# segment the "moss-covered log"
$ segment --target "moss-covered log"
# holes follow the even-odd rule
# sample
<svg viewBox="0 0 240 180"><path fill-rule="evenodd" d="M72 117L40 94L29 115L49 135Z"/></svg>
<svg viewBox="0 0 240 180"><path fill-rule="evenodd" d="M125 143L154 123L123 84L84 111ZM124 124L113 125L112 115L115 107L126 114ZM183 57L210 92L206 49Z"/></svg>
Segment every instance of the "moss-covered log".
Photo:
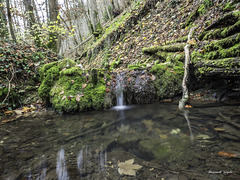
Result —
<svg viewBox="0 0 240 180"><path fill-rule="evenodd" d="M179 53L167 52L162 51L158 51L155 55L156 55L161 58L165 60L165 61L172 62L180 61L183 62L184 60L184 58L185 56L183 52Z"/></svg>
<svg viewBox="0 0 240 180"><path fill-rule="evenodd" d="M218 59L212 60L206 60L202 59L197 63L193 66L196 68L195 73L198 76L204 77L211 76L216 76L216 75L227 78L230 77L240 77L240 57L237 57L233 58Z"/></svg>
<svg viewBox="0 0 240 180"><path fill-rule="evenodd" d="M231 47L240 42L240 33L239 33L237 34L236 34L226 38L213 42L205 46L204 48L206 51L207 52L218 50L225 49Z"/></svg>
<svg viewBox="0 0 240 180"><path fill-rule="evenodd" d="M153 54L159 51L173 52L184 51L184 46L187 44L185 43L178 43L180 44L176 44L161 46L156 46L146 47L141 50L145 53L149 53Z"/></svg>
<svg viewBox="0 0 240 180"><path fill-rule="evenodd" d="M216 28L229 27L227 26L232 25L236 23L240 18L240 11L234 11L232 12L231 12L227 14L220 18L205 29L206 31Z"/></svg>

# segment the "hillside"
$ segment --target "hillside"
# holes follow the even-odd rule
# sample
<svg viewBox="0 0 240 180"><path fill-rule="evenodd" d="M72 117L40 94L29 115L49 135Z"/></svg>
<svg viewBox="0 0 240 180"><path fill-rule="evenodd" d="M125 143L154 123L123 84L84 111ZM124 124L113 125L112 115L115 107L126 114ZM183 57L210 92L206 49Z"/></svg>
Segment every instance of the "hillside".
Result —
<svg viewBox="0 0 240 180"><path fill-rule="evenodd" d="M210 102L239 100L240 94L239 82L240 70L239 59L240 55L239 46L240 37L239 32L240 21L239 4L238 0L226 1L191 1L169 0L163 1L148 0L133 2L131 6L114 19L106 26L102 27L92 36L70 52L76 55L75 59L63 59L42 65L37 70L37 80L30 85L37 88L39 96L46 105L53 106L57 111L70 112L109 108L116 105L117 82L120 78L124 86L124 104L138 104L151 103L159 101L173 101L175 97L179 97L182 93L182 82L184 71L184 64L185 56L184 47L188 44L190 48L190 74L187 83L190 92L188 101L205 101ZM8 95L8 81L5 80L5 89L3 99ZM188 36L191 28L195 30L188 41ZM10 93L8 99L16 104ZM29 86L27 81L24 86ZM9 71L9 79L12 73Z"/></svg>

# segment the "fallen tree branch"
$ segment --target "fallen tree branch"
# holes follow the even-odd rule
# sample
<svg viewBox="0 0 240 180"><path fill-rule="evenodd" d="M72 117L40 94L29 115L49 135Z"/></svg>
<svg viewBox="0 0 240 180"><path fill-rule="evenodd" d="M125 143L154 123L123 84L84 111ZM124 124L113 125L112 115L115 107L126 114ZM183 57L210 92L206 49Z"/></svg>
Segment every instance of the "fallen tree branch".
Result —
<svg viewBox="0 0 240 180"><path fill-rule="evenodd" d="M108 127L112 125L117 123L123 119L121 118L116 121L112 122L111 122L105 125L98 128L87 131L76 135L68 138L65 140L65 144L66 143L73 140L86 135L92 133L99 131Z"/></svg>
<svg viewBox="0 0 240 180"><path fill-rule="evenodd" d="M179 109L182 110L185 108L185 105L188 99L188 93L187 82L189 74L189 70L190 56L190 50L191 44L189 42L191 39L193 33L196 27L196 26L191 28L189 33L188 36L188 43L184 48L185 54L184 71L184 75L182 83L182 87L183 93L182 98L179 102Z"/></svg>
<svg viewBox="0 0 240 180"><path fill-rule="evenodd" d="M232 121L230 117L227 117L225 116L221 113L218 114L225 120L219 120L219 121L228 123L229 124L233 126L238 129L240 129L240 125Z"/></svg>

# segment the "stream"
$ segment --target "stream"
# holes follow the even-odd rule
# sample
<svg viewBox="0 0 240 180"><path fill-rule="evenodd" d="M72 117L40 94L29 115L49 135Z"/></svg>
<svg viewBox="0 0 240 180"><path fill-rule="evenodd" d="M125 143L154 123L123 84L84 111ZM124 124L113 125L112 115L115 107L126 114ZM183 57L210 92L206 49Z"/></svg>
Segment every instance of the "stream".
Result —
<svg viewBox="0 0 240 180"><path fill-rule="evenodd" d="M111 179L115 180L122 179L155 179L174 180L201 179L206 180L211 179L215 180L220 179L240 179L240 133L239 129L240 117L240 107L236 105L212 104L196 105L192 108L186 109L186 113L178 111L178 103L157 103L148 105L138 105L118 110L92 111L73 114L61 115L55 113L43 115L41 117L25 118L9 123L0 125L0 179L5 180L13 180L17 179L22 180L46 180ZM119 163L124 162L134 158L134 164L138 164L142 167L135 170L137 176L131 176L126 173L119 174ZM126 169L133 167L126 165Z"/></svg>

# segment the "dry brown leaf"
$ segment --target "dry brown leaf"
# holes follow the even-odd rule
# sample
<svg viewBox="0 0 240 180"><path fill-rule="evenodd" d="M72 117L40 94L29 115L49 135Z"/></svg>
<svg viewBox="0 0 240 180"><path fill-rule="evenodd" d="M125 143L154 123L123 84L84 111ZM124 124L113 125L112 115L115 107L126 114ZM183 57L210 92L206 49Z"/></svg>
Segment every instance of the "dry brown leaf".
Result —
<svg viewBox="0 0 240 180"><path fill-rule="evenodd" d="M81 101L80 100L80 96L81 98L80 94L77 94L76 99L77 102Z"/></svg>
<svg viewBox="0 0 240 180"><path fill-rule="evenodd" d="M106 93L107 93L111 90L109 88L106 88Z"/></svg>
<svg viewBox="0 0 240 180"><path fill-rule="evenodd" d="M127 80L129 83L132 79L132 77L129 77Z"/></svg>
<svg viewBox="0 0 240 180"><path fill-rule="evenodd" d="M150 79L154 81L156 78L155 76L151 74L150 77Z"/></svg>
<svg viewBox="0 0 240 180"><path fill-rule="evenodd" d="M86 88L87 84L83 84L82 87L82 89Z"/></svg>

